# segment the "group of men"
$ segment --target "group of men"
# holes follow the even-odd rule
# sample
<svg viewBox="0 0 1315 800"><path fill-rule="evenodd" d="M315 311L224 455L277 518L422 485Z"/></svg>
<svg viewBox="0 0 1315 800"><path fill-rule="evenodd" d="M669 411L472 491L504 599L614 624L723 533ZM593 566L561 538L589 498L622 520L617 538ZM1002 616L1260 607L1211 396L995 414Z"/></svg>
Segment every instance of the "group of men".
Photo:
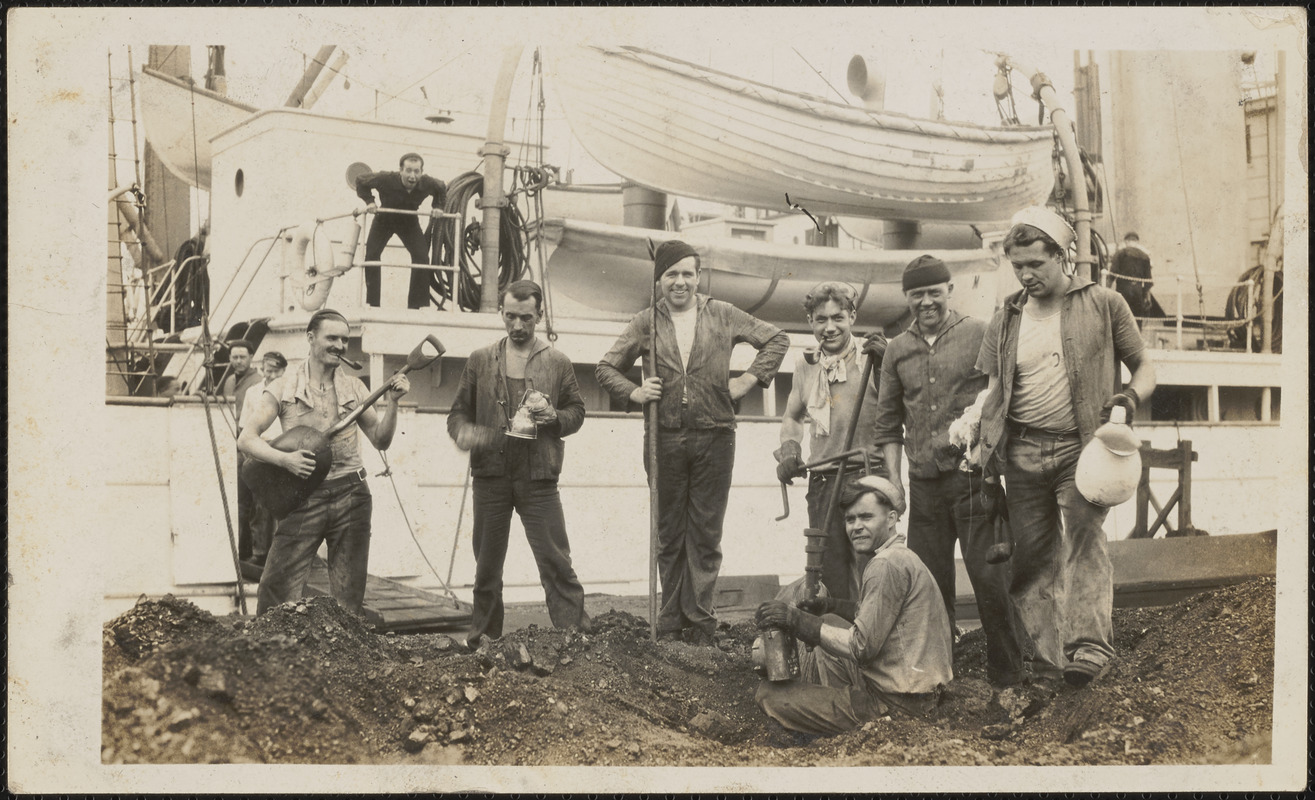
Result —
<svg viewBox="0 0 1315 800"><path fill-rule="evenodd" d="M801 681L761 684L755 699L769 716L795 731L819 735L851 730L884 713L925 714L953 674L954 544L959 543L986 637L988 678L996 685L1063 682L1081 688L1099 676L1112 658L1113 578L1102 523L1109 509L1085 499L1074 484L1078 456L1116 404L1132 413L1155 388L1154 372L1125 299L1075 273L1067 252L1076 237L1064 218L1037 206L1018 213L1002 245L1021 287L987 323L961 316L952 309L953 283L945 263L924 255L907 265L902 284L913 322L883 352L875 421L860 444L881 448L887 474L853 480L840 495L846 533L860 564L867 557L856 599L839 598L823 577L829 594L809 599L787 592L757 610L758 625L786 630L806 644ZM1011 560L991 565L986 557L1005 507L1014 547ZM978 429L965 448L950 428L971 410L980 410ZM907 506L901 476L901 449L908 460L908 534L898 535L894 525ZM783 480L797 470L796 447L779 450ZM797 430L788 408L783 441ZM1126 386L1120 381L1120 363L1132 373Z"/></svg>
<svg viewBox="0 0 1315 800"><path fill-rule="evenodd" d="M1101 524L1108 510L1085 500L1073 484L1078 454L1115 404L1133 411L1154 390L1154 373L1125 300L1076 274L1066 252L1075 235L1063 218L1041 207L1017 215L1003 247L1021 286L987 324L955 312L950 269L934 256L919 256L903 272L903 288L913 322L895 338L853 336L857 295L846 283L826 282L811 290L803 305L818 346L800 355L781 428L777 475L783 483L808 473L809 526L823 528L833 494L839 506L827 538L818 597L803 596L796 587L757 609L758 625L786 630L806 644L803 681L762 684L756 698L766 712L787 727L814 734L849 730L882 713L926 714L953 673L955 542L961 549L987 640L987 676L998 685L1057 680L1084 687L1112 658L1112 574ZM595 370L600 385L619 403L656 404L656 463L643 462L656 477L658 505L659 639L713 645L717 626L714 601L735 451L736 403L755 387L769 387L790 345L786 333L732 305L700 294L701 258L690 245L672 239L654 249L654 304L635 314ZM476 572L469 648L503 633L502 574L513 510L523 522L555 626L590 630L581 584L574 571L558 487L566 437L580 429L586 412L570 359L535 335L545 304L540 286L519 280L503 288L498 306L507 335L470 355L446 424L458 447L472 454ZM333 469L307 502L278 525L261 577L259 612L299 595L317 545L328 540L330 591L350 610L361 611L370 533L370 497L359 452L357 428L382 450L390 444L407 379L395 375L381 414L369 409L332 441ZM350 331L341 313L322 309L308 323L309 358L292 374L271 381L247 404L238 446L245 455L309 476L313 453L278 451L260 437L273 422L325 429L365 400L364 384L338 371ZM838 455L851 443L868 451L877 469L837 487ZM1006 506L1015 550L1011 561L991 565L985 557ZM970 409L980 409L980 432L966 449L949 428ZM747 371L731 378L730 353L742 341L758 351ZM1120 362L1132 372L1127 387L1118 382ZM813 462L827 462L805 470L803 439ZM873 379L863 382L864 358L873 366ZM896 530L907 510L907 534ZM642 361L638 383L628 375Z"/></svg>

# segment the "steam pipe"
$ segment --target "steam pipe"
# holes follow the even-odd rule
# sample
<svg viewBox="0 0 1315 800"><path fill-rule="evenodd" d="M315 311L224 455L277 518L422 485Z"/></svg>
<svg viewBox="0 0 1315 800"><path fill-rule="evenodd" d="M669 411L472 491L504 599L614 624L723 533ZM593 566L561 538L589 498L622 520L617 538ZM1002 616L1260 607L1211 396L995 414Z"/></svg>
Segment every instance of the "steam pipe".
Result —
<svg viewBox="0 0 1315 800"><path fill-rule="evenodd" d="M1092 217L1089 209L1085 176L1072 123L1066 111L1060 106L1057 94L1048 77L1032 65L1021 63L1009 56L1003 56L1007 64L1028 78L1035 94L1050 112L1050 118L1061 143L1074 193L1077 251L1075 265L1090 265L1088 277L1095 280L1095 261L1090 248L1090 236Z"/></svg>
<svg viewBox="0 0 1315 800"><path fill-rule="evenodd" d="M488 139L479 152L484 160L484 178L480 205L483 211L481 234L481 282L480 313L493 313L497 311L499 274L499 251L502 209L509 203L502 187L505 160L511 151L504 145L506 119L511 88L523 49L523 43L506 47L490 106Z"/></svg>

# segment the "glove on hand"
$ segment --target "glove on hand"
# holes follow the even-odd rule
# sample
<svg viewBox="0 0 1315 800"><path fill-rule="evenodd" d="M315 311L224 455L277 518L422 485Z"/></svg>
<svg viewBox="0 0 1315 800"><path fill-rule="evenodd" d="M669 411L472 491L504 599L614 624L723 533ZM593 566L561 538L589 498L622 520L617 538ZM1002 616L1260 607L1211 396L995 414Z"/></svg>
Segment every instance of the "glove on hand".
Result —
<svg viewBox="0 0 1315 800"><path fill-rule="evenodd" d="M805 613L815 615L819 617L830 612L852 622L857 612L857 605L855 601L820 596L811 600L800 601L797 605L798 609Z"/></svg>
<svg viewBox="0 0 1315 800"><path fill-rule="evenodd" d="M1127 420L1131 421L1140 403L1140 399L1136 391L1128 387L1110 397L1102 407L1100 418L1102 425L1110 420L1110 413L1116 405L1123 406L1127 411Z"/></svg>
<svg viewBox="0 0 1315 800"><path fill-rule="evenodd" d="M759 629L778 628L793 634L801 640L811 645L817 645L820 641L822 623L820 618L790 606L783 602L773 600L760 605L755 615L755 623Z"/></svg>
<svg viewBox="0 0 1315 800"><path fill-rule="evenodd" d="M787 439L774 454L778 462L777 473L778 481L787 485L793 485L793 478L805 475L804 463L802 459L801 443Z"/></svg>
<svg viewBox="0 0 1315 800"><path fill-rule="evenodd" d="M880 332L874 332L865 337L861 350L864 354L871 355L878 363L883 359L887 348L888 342L885 336Z"/></svg>

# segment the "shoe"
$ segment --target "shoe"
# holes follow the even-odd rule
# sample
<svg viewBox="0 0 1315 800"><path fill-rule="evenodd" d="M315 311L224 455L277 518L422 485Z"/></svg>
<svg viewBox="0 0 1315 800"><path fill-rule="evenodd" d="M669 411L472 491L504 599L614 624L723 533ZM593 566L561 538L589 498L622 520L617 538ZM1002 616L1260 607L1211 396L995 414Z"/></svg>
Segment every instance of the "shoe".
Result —
<svg viewBox="0 0 1315 800"><path fill-rule="evenodd" d="M1063 675L1065 682L1075 688L1084 688L1103 672L1104 666L1095 662L1079 658L1071 662L1064 668Z"/></svg>
<svg viewBox="0 0 1315 800"><path fill-rule="evenodd" d="M682 638L687 643L696 646L700 646L715 647L715 641L712 633L704 628L696 626L692 626L682 631Z"/></svg>
<svg viewBox="0 0 1315 800"><path fill-rule="evenodd" d="M658 643L665 642L683 641L681 630L670 630L668 631L659 631L657 635L657 639Z"/></svg>

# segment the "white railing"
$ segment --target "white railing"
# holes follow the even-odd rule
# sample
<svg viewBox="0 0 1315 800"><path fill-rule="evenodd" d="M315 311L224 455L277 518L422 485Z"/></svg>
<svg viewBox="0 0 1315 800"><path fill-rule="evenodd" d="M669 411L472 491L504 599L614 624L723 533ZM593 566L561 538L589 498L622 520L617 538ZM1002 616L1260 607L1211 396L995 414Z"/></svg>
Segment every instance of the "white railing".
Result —
<svg viewBox="0 0 1315 800"><path fill-rule="evenodd" d="M1173 315L1175 334L1175 349L1184 350L1184 321L1191 321L1202 330L1228 331L1245 326L1245 351L1251 354L1254 324L1261 319L1263 312L1253 311L1260 288L1256 280L1232 282L1191 283L1198 292L1206 286L1228 289L1230 293L1235 288L1246 287L1247 297L1246 307L1247 315L1244 319L1225 321L1211 320L1199 315L1193 316L1184 313L1184 287L1188 282L1180 275L1173 275L1175 308ZM1123 275L1108 269L1101 269L1100 284L1108 288L1112 287L1115 280L1144 284L1154 284L1156 280ZM1170 317L1154 317L1136 316L1138 324L1161 323Z"/></svg>

